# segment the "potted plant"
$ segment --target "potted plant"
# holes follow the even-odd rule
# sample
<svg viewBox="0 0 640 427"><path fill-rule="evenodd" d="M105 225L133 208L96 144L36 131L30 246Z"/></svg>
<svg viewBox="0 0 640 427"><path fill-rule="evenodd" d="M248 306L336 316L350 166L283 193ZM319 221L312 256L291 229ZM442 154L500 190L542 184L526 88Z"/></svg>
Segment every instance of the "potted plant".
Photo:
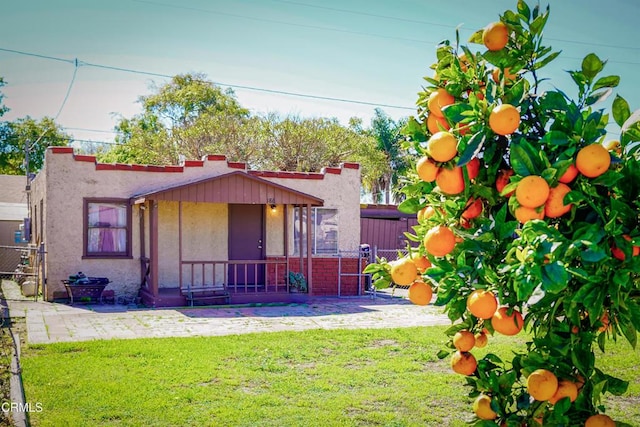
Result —
<svg viewBox="0 0 640 427"><path fill-rule="evenodd" d="M288 275L289 286L290 288L290 292L300 292L307 293L308 289L306 280L303 274L298 272L292 272L290 271Z"/></svg>

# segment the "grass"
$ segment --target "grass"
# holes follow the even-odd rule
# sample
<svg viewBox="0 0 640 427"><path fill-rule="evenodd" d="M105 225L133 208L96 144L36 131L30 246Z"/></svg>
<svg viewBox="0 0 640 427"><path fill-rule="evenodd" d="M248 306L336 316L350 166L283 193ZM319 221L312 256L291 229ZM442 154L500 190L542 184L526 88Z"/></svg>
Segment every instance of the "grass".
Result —
<svg viewBox="0 0 640 427"><path fill-rule="evenodd" d="M286 332L217 337L122 340L30 346L23 351L23 377L28 401L42 403L44 411L30 414L33 426L139 426L219 425L224 426L463 426L471 419L471 406L463 378L450 370L447 360L438 360L435 356L444 341L444 327ZM611 346L601 365L606 371L630 381L629 393L621 398L609 399L608 404L614 417L633 425L640 425L640 350L633 351L626 342ZM492 337L486 349L507 357L515 345L522 346L524 338ZM481 358L484 352L473 350Z"/></svg>

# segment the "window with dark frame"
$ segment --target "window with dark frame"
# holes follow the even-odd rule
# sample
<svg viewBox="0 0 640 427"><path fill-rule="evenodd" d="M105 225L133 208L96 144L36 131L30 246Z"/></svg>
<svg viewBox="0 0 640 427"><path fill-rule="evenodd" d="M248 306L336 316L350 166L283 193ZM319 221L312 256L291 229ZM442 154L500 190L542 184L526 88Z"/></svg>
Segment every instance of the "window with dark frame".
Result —
<svg viewBox="0 0 640 427"><path fill-rule="evenodd" d="M131 254L131 207L127 199L85 199L84 208L84 257L101 258L115 258L124 257L129 258Z"/></svg>
<svg viewBox="0 0 640 427"><path fill-rule="evenodd" d="M311 209L312 243L312 255L334 255L338 253L338 209L317 208L315 207ZM306 210L305 207L294 209L294 221L293 225L294 237L294 254L299 255L299 241L301 234L299 229L300 223L300 215L302 215L302 221L303 233L306 232ZM303 244L303 255L306 255L306 246Z"/></svg>

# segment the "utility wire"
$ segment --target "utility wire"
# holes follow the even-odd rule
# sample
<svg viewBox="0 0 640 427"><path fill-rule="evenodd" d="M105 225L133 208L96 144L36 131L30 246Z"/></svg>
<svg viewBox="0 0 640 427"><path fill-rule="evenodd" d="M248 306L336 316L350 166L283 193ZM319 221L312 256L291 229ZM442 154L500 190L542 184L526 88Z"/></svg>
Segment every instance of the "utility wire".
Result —
<svg viewBox="0 0 640 427"><path fill-rule="evenodd" d="M215 85L228 87L236 89L240 89L291 96L313 99L364 105L407 110L415 111L415 107L403 106L342 98L341 98L293 92L242 85L226 83L222 82L212 81ZM111 70L136 74L165 78L173 78L173 75L164 74L133 69L80 61L76 62L81 66L92 67ZM32 56L36 56L45 57L42 55L37 55L26 52L0 48L0 50L5 50L13 53ZM68 61L61 58L48 57L44 59L54 59L74 63L74 61Z"/></svg>
<svg viewBox="0 0 640 427"><path fill-rule="evenodd" d="M73 75L66 93L62 103L57 113L54 118L54 121L56 121L61 113L67 101L75 81L78 69L78 62L77 57L74 62L74 70Z"/></svg>
<svg viewBox="0 0 640 427"><path fill-rule="evenodd" d="M303 7L319 9L351 14L355 15L366 16L389 20L432 26L436 26L455 29L459 27L458 25L446 24L441 23L393 16L389 16L359 11L331 7L304 3L288 0L271 0L271 1L285 4L289 4ZM568 43L591 46L595 46L619 49L640 50L640 47L636 46L624 46L573 40L545 37L546 40L557 41ZM474 30L466 29L463 28L464 31L474 32Z"/></svg>

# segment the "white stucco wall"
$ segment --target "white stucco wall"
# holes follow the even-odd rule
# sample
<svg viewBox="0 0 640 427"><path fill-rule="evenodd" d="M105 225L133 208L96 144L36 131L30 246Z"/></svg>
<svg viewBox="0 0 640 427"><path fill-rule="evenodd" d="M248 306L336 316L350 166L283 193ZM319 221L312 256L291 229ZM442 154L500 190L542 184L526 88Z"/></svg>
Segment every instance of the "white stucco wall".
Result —
<svg viewBox="0 0 640 427"><path fill-rule="evenodd" d="M117 168L98 167L92 157L75 155L65 150L53 151L49 149L45 156L45 166L33 183L32 206L43 198L45 207L43 220L47 253L48 288L47 299L52 299L54 290L64 290L61 280L79 271L91 276L109 277L113 283L108 286L118 295L136 296L140 282L140 254L139 205L132 207L132 231L131 235L132 257L128 259L83 259L83 203L85 198L117 198L128 199L132 196L237 171L237 165L230 167L226 160L207 160L197 165L188 165L180 172L152 172L148 170L134 170L125 166ZM334 173L326 173L322 179L290 178L261 178L322 199L325 207L339 209L339 250L357 250L360 237L359 202L360 170L353 168L342 168L336 172L334 167ZM183 259L212 260L226 260L228 255L228 209L227 204L183 203ZM159 287L173 287L179 284L178 203L159 201L158 205L159 223ZM275 213L266 208L266 255L277 256L284 254L283 205L277 205ZM294 253L293 242L293 220L289 220L290 253ZM147 242L150 231L148 209L144 214ZM145 246L145 256L150 257L148 242ZM222 280L221 271L216 274L216 280Z"/></svg>

